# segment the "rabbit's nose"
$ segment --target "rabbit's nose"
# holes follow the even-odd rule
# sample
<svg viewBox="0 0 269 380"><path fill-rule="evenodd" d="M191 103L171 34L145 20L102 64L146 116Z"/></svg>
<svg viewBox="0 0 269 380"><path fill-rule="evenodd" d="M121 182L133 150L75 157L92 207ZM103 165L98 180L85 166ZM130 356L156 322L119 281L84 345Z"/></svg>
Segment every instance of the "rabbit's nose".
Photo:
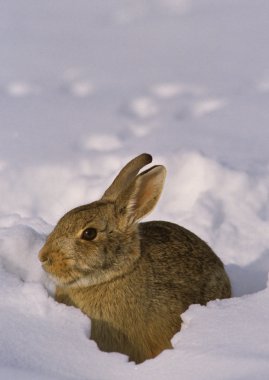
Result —
<svg viewBox="0 0 269 380"><path fill-rule="evenodd" d="M38 255L39 259L42 262L40 263L45 263L49 261L49 251L45 248L47 247L43 247L40 251Z"/></svg>

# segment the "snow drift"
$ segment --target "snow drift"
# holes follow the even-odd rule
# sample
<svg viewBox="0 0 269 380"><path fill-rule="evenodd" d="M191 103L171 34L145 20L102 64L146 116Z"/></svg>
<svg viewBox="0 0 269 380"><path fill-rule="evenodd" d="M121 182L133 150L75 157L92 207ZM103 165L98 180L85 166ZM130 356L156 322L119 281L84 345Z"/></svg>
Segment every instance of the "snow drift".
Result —
<svg viewBox="0 0 269 380"><path fill-rule="evenodd" d="M105 5L98 1L70 1L44 2L11 0L2 5L0 14L1 34L0 103L0 379L77 379L158 379L267 380L269 375L268 311L269 307L268 273L269 269L269 199L268 100L269 88L268 19L269 3L263 0L213 1L167 0L130 2L114 0ZM168 171L164 192L156 209L148 218L173 221L190 229L208 242L225 264L233 286L233 299L211 302L206 306L193 305L184 313L182 330L172 339L174 350L167 350L154 359L137 366L129 362L124 355L100 352L94 342L89 340L90 322L79 310L56 303L52 297L54 289L42 272L37 257L38 251L58 219L71 208L98 199L121 167L131 158L142 152L152 153L156 164L164 164Z"/></svg>

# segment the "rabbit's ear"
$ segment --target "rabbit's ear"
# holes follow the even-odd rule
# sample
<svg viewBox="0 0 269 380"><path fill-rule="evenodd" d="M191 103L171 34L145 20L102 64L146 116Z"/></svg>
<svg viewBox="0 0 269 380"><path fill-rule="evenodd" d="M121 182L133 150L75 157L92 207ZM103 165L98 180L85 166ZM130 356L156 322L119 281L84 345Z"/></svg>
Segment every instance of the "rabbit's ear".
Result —
<svg viewBox="0 0 269 380"><path fill-rule="evenodd" d="M116 200L120 193L124 191L125 188L127 188L136 176L141 168L148 164L152 162L152 156L146 153L145 153L138 156L129 162L120 172L114 180L110 187L106 190L101 200L107 200L112 201Z"/></svg>
<svg viewBox="0 0 269 380"><path fill-rule="evenodd" d="M122 193L121 193L116 202L118 212L122 219L121 220L124 226L129 225L137 221L152 211L158 201L162 191L166 175L166 170L164 166L155 166L139 174L131 185Z"/></svg>

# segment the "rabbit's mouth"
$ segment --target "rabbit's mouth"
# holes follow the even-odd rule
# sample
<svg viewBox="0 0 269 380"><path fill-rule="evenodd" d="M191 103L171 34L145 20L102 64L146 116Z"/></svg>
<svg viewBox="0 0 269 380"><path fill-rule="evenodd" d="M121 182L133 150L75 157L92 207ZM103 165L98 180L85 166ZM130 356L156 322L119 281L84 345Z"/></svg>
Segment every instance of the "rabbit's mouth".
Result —
<svg viewBox="0 0 269 380"><path fill-rule="evenodd" d="M102 281L96 281L96 278L89 275L88 276L84 276L76 277L72 275L73 276L68 276L60 277L47 271L46 272L48 276L56 286L66 288L73 288L71 289L79 288L83 288L91 286L101 282Z"/></svg>
<svg viewBox="0 0 269 380"><path fill-rule="evenodd" d="M53 281L56 286L63 287L75 287L75 285L78 281L79 283L79 279L77 279L63 278L58 277L50 273L47 273L50 279Z"/></svg>
<svg viewBox="0 0 269 380"><path fill-rule="evenodd" d="M73 273L69 271L65 273L62 275L56 274L51 271L43 264L42 266L47 275L54 284L59 287L70 287L74 288L83 286L82 284L85 282L84 277L79 277Z"/></svg>
<svg viewBox="0 0 269 380"><path fill-rule="evenodd" d="M68 268L60 268L56 268L48 263L43 263L42 266L43 269L51 280L53 281L56 286L63 287L76 287L76 283L78 287L82 285L78 285L83 281L80 280L83 280L84 276L78 275L80 274L76 271L72 269Z"/></svg>
<svg viewBox="0 0 269 380"><path fill-rule="evenodd" d="M73 267L69 265L65 267L62 263L58 265L54 261L53 265L48 259L47 261L42 263L42 268L46 273L48 277L52 280L55 285L61 287L76 288L87 287L95 284L101 282L96 280L96 276L94 272L83 270L79 270L79 268Z"/></svg>
<svg viewBox="0 0 269 380"><path fill-rule="evenodd" d="M76 262L73 256L64 255L63 253L56 250L51 250L49 246L44 245L44 246L39 253L39 260L41 261L43 269L57 286L69 286L69 284L77 283L75 281L79 281L80 277L84 276L76 267Z"/></svg>

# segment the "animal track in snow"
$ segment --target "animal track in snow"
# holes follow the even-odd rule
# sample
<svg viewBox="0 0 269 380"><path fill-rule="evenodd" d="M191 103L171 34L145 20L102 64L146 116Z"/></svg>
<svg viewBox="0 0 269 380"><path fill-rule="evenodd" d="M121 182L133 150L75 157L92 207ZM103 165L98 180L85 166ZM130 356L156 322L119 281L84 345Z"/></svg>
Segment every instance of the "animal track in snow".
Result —
<svg viewBox="0 0 269 380"><path fill-rule="evenodd" d="M86 78L79 73L79 71L73 71L69 70L64 74L64 78L60 81L62 82L50 87L34 84L21 80L14 80L10 82L3 86L3 92L9 96L15 98L22 98L30 96L35 96L46 93L54 94L60 91L68 94L78 98L83 98L91 96L95 93L95 87L91 80Z"/></svg>
<svg viewBox="0 0 269 380"><path fill-rule="evenodd" d="M70 91L74 96L82 98L85 97L87 97L93 94L94 92L94 87L92 83L88 81L84 81L80 80L75 82L70 85Z"/></svg>
<svg viewBox="0 0 269 380"><path fill-rule="evenodd" d="M222 108L226 105L226 101L222 99L214 98L209 98L201 100L200 100L193 104L192 111L193 116L197 117L201 117L216 111Z"/></svg>
<svg viewBox="0 0 269 380"><path fill-rule="evenodd" d="M216 111L224 107L226 103L225 100L214 97L208 97L204 88L198 85L193 84L179 83L166 83L158 84L152 87L151 92L157 97L164 100L167 100L178 97L179 98L188 98L187 106L185 101L185 106L181 106L181 113L180 111L181 118L193 117L201 117Z"/></svg>
<svg viewBox="0 0 269 380"><path fill-rule="evenodd" d="M190 84L180 83L174 83L169 82L165 83L162 83L155 85L151 88L151 92L156 96L160 98L167 99L177 96L187 95L198 96L202 95L204 92L203 88L200 86Z"/></svg>
<svg viewBox="0 0 269 380"><path fill-rule="evenodd" d="M157 128L158 127L154 124L146 123L134 123L129 125L129 129L131 133L137 137L144 137L150 134L153 130Z"/></svg>
<svg viewBox="0 0 269 380"><path fill-rule="evenodd" d="M38 86L22 81L12 81L6 85L5 89L8 95L9 95L13 97L25 97L31 95L36 95L40 93L40 89Z"/></svg>
<svg viewBox="0 0 269 380"><path fill-rule="evenodd" d="M192 83L170 82L160 82L151 86L146 93L131 100L124 109L125 113L129 119L128 131L137 138L149 135L157 128L171 122L180 120L180 122L190 119L195 119L204 117L221 109L227 104L226 100L215 96L212 96L208 90L199 84Z"/></svg>
<svg viewBox="0 0 269 380"><path fill-rule="evenodd" d="M107 152L119 149L122 145L122 141L115 135L105 134L92 134L82 142L83 147L87 150L94 150L102 152Z"/></svg>
<svg viewBox="0 0 269 380"><path fill-rule="evenodd" d="M80 69L75 68L71 68L67 70L66 70L64 74L64 82L63 86L65 90L74 96L80 98L84 98L90 96L95 92L95 88L91 80L84 78L86 77L82 74Z"/></svg>
<svg viewBox="0 0 269 380"><path fill-rule="evenodd" d="M140 119L146 119L154 116L159 112L158 107L155 101L151 97L147 96L144 96L136 98L130 103L129 108L130 112L136 117Z"/></svg>
<svg viewBox="0 0 269 380"><path fill-rule="evenodd" d="M269 91L269 76L265 76L263 79L258 82L257 86L257 90L260 92L264 93L268 93Z"/></svg>

